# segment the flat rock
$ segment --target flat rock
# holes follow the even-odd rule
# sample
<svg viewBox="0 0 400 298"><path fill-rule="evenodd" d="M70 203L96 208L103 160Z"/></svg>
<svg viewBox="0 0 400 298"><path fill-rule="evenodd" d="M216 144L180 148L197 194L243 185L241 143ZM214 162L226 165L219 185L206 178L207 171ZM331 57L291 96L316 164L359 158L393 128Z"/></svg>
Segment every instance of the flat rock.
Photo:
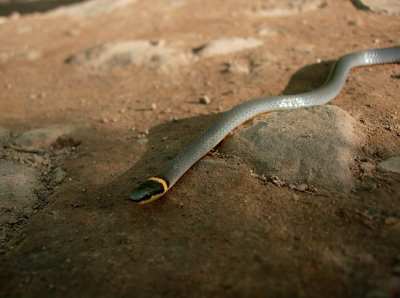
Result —
<svg viewBox="0 0 400 298"><path fill-rule="evenodd" d="M76 55L72 56L66 60L68 62L79 66L94 67L114 67L114 66L131 64L139 66L146 65L150 67L154 67L164 69L168 69L175 66L187 64L194 60L195 56L188 50L166 46L164 41L133 40L133 41L112 42L96 46Z"/></svg>
<svg viewBox="0 0 400 298"><path fill-rule="evenodd" d="M3 127L0 127L0 144L3 144L7 142L11 136L11 130Z"/></svg>
<svg viewBox="0 0 400 298"><path fill-rule="evenodd" d="M370 10L376 13L384 13L394 15L399 15L400 13L400 1L398 0L352 0L353 2L357 7Z"/></svg>
<svg viewBox="0 0 400 298"><path fill-rule="evenodd" d="M327 105L278 112L258 117L251 122L240 127L237 132L228 136L221 146L220 152L239 156L259 174L268 178L276 177L287 184L300 185L305 184L322 187L329 190L336 190L349 192L353 186L350 168L353 164L353 157L361 140L353 131L353 119L347 112L335 106Z"/></svg>
<svg viewBox="0 0 400 298"><path fill-rule="evenodd" d="M292 0L287 2L281 6L272 9L266 10L261 10L257 12L258 15L264 17L277 17L288 16L298 14L304 12L318 9L322 5L322 1L318 0Z"/></svg>
<svg viewBox="0 0 400 298"><path fill-rule="evenodd" d="M41 184L37 173L32 169L25 167L14 162L0 159L0 210L5 208L18 210L23 208L32 206L37 200L36 192L41 186Z"/></svg>
<svg viewBox="0 0 400 298"><path fill-rule="evenodd" d="M377 164L377 169L382 172L387 172L400 173L400 157L394 157L387 159Z"/></svg>
<svg viewBox="0 0 400 298"><path fill-rule="evenodd" d="M210 57L214 56L231 54L237 52L260 46L264 43L257 39L250 38L232 37L224 38L212 41L209 43L201 47L197 50L195 50L199 56L204 57Z"/></svg>
<svg viewBox="0 0 400 298"><path fill-rule="evenodd" d="M90 0L79 3L71 5L66 6L62 6L47 13L46 12L46 16L51 17L66 16L83 19L93 17L100 14L105 13L132 3L136 2L138 0Z"/></svg>
<svg viewBox="0 0 400 298"><path fill-rule="evenodd" d="M279 33L278 32L276 29L269 27L264 27L262 28L258 30L257 29L257 34L261 36L275 36Z"/></svg>
<svg viewBox="0 0 400 298"><path fill-rule="evenodd" d="M29 130L17 136L14 140L14 144L20 148L30 150L43 150L50 149L56 142L58 138L68 135L74 132L78 128L73 125L51 125L51 126Z"/></svg>

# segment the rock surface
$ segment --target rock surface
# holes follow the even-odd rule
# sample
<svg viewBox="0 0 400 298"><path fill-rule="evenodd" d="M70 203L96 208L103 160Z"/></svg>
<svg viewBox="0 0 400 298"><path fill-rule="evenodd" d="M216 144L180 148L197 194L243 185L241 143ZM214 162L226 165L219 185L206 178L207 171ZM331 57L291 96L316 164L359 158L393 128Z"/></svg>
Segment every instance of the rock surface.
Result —
<svg viewBox="0 0 400 298"><path fill-rule="evenodd" d="M379 163L378 162L377 168L379 171L386 172L400 173L400 157L393 157L386 160Z"/></svg>
<svg viewBox="0 0 400 298"><path fill-rule="evenodd" d="M3 143L7 142L11 135L11 130L7 128L1 127L0 128L0 144Z"/></svg>
<svg viewBox="0 0 400 298"><path fill-rule="evenodd" d="M400 13L400 1L396 0L353 0L353 1L357 7L368 9L376 13L384 13L394 15L399 15Z"/></svg>
<svg viewBox="0 0 400 298"><path fill-rule="evenodd" d="M136 2L136 0L89 0L91 1L86 1L72 5L64 6L54 10L46 14L47 16L52 17L57 17L65 15L70 17L77 18L88 18L93 17L100 14L111 11L117 8L119 8L132 3Z"/></svg>
<svg viewBox="0 0 400 298"><path fill-rule="evenodd" d="M115 67L113 66L132 64L138 66L142 66L146 65L152 68L162 68L166 70L177 66L187 64L195 59L195 57L190 51L172 47L165 46L165 41L159 41L133 40L133 41L112 42L96 46L76 55L70 57L66 61L76 65L90 67Z"/></svg>
<svg viewBox="0 0 400 298"><path fill-rule="evenodd" d="M14 140L14 144L20 148L28 150L35 150L48 149L52 147L56 142L59 138L71 134L78 128L73 125L53 125L48 127L33 129L25 132L17 136Z"/></svg>
<svg viewBox="0 0 400 298"><path fill-rule="evenodd" d="M18 164L14 162L0 159L0 210L4 210L6 208L15 208L20 209L32 206L36 201L35 191L40 188L40 182L38 179L38 173L31 169Z"/></svg>
<svg viewBox="0 0 400 298"><path fill-rule="evenodd" d="M322 1L318 0L291 0L284 5L268 10L261 10L256 13L259 15L265 17L280 17L294 15L299 13L317 9L322 5Z"/></svg>
<svg viewBox="0 0 400 298"><path fill-rule="evenodd" d="M326 189L348 191L352 189L352 177L350 168L353 164L353 155L356 151L359 138L353 131L353 120L349 114L338 107L328 105L288 111L282 111L275 114L258 117L250 124L245 125L237 132L228 137L221 147L221 152L237 155L252 167L259 175L264 175L268 178L275 176L286 183L300 185L305 183L311 185L320 186Z"/></svg>
<svg viewBox="0 0 400 298"><path fill-rule="evenodd" d="M263 42L257 39L250 38L232 37L227 38L223 38L215 40L201 47L197 52L201 57L212 57L214 56L230 54L261 46Z"/></svg>

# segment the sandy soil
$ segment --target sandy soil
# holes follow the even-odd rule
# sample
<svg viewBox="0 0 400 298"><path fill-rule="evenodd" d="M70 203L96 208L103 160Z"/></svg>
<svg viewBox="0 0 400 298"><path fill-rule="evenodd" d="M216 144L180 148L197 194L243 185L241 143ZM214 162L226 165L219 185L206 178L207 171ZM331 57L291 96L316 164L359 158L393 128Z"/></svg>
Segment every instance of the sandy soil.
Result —
<svg viewBox="0 0 400 298"><path fill-rule="evenodd" d="M130 190L141 181L155 174L207 127L224 111L248 99L270 95L301 92L318 87L328 75L331 62L346 53L371 48L399 45L400 17L357 9L350 1L325 0L317 9L279 17L265 17L261 12L280 6L279 1L244 0L224 1L176 1L139 0L123 8L89 18L77 20L66 16L16 15L0 26L0 127L7 127L17 134L29 129L54 124L72 124L81 127L72 137L81 143L65 160L63 167L68 177L28 220L15 226L0 257L0 296L280 296L330 296L387 297L400 295L400 176L392 173L353 171L359 186L348 195L337 192L295 190L258 179L241 159L215 154L194 165L164 198L148 205L138 206L127 200ZM400 156L400 66L392 64L354 69L344 89L332 103L349 112L358 122L367 138L361 156L355 156L357 163L367 161L373 165L392 156ZM123 65L110 68L86 68L64 63L68 57L104 42L126 40L163 40L187 49L193 49L218 38L231 36L252 37L263 41L263 46L232 54L212 57L164 71L150 66ZM226 65L235 59L250 61L249 73L226 71ZM276 35L259 35L262 28L274 28ZM205 94L212 100L210 104L199 104L199 97Z"/></svg>

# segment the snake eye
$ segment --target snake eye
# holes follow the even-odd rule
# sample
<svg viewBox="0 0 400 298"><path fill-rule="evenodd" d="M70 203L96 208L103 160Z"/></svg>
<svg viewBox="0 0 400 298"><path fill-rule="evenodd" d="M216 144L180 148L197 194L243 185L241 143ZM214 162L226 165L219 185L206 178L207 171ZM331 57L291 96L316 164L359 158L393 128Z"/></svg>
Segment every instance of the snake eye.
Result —
<svg viewBox="0 0 400 298"><path fill-rule="evenodd" d="M151 178L145 182L141 184L133 190L130 196L130 200L131 200L137 203L142 204L150 202L155 200L162 196L165 192L166 190L163 184L155 178Z"/></svg>

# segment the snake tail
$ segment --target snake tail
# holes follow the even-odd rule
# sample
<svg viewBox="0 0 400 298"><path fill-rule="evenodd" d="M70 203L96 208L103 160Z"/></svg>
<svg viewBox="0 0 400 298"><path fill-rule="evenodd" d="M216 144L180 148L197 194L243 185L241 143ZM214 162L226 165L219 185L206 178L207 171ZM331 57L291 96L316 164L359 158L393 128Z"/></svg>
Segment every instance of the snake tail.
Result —
<svg viewBox="0 0 400 298"><path fill-rule="evenodd" d="M149 203L163 196L165 192L169 189L169 184L167 179L158 177L151 177L146 181L138 186L131 194L129 199L139 204Z"/></svg>

